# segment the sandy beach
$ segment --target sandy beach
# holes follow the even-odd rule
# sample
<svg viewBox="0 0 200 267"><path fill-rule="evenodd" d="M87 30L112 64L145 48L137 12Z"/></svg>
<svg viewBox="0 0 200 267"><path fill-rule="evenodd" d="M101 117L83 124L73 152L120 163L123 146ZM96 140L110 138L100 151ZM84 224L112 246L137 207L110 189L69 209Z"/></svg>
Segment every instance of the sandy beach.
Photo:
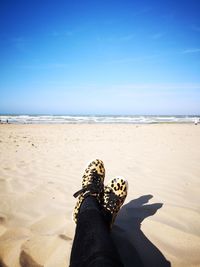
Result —
<svg viewBox="0 0 200 267"><path fill-rule="evenodd" d="M0 267L7 267L64 267L68 266L75 226L71 219L71 215L76 201L72 196L74 192L80 189L82 173L90 160L97 158L103 159L106 170L106 181L118 175L123 176L129 181L129 190L127 199L117 218L112 232L113 238L121 254L125 267L133 266L135 249L138 252L145 266L157 267L161 266L186 267L200 266L200 141L200 125L188 124L163 124L141 125L115 124L94 124L22 125L6 124L0 126Z"/></svg>

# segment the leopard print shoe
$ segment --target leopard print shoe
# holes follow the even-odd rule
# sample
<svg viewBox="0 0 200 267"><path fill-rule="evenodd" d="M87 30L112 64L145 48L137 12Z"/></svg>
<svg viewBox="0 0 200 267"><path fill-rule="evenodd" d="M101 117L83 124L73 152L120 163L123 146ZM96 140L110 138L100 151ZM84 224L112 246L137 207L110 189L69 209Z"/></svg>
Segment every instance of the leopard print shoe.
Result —
<svg viewBox="0 0 200 267"><path fill-rule="evenodd" d="M111 214L111 226L110 224L111 228L115 220L117 214L124 202L126 198L127 194L128 186L128 182L123 178L115 178L111 180L110 180L106 186L104 188L104 193L103 204L104 210L110 212Z"/></svg>
<svg viewBox="0 0 200 267"><path fill-rule="evenodd" d="M73 220L76 224L77 222L78 214L82 203L85 198L89 195L92 195L96 197L100 204L102 204L103 200L104 181L105 175L105 170L104 165L102 161L98 159L96 159L89 164L84 173L82 179L82 189L78 191L73 195L75 198L78 197L78 200L74 209L73 214Z"/></svg>

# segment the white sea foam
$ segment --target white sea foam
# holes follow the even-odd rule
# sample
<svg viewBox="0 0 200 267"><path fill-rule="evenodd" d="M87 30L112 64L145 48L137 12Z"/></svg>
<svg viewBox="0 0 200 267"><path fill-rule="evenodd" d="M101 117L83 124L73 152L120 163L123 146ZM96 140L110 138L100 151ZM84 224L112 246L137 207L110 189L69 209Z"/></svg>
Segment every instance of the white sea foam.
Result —
<svg viewBox="0 0 200 267"><path fill-rule="evenodd" d="M100 116L96 115L91 116L71 115L0 115L0 119L2 123L6 123L8 121L9 123L26 124L35 124L37 123L42 124L46 124L51 123L49 124L64 123L62 124L77 123L79 124L84 123L108 123L106 124L113 123L126 123L139 124L162 123L194 123L196 119L199 120L199 116L110 116L112 115L104 116Z"/></svg>

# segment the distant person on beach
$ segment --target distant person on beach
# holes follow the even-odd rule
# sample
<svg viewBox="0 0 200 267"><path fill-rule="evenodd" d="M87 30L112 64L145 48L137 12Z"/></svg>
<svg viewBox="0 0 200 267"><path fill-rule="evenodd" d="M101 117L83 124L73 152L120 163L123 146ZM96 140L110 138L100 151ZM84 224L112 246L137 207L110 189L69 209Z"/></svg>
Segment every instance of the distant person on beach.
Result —
<svg viewBox="0 0 200 267"><path fill-rule="evenodd" d="M70 267L123 267L120 257L110 235L110 231L114 222L115 218L127 195L128 184L126 180L122 178L113 178L105 187L104 184L105 171L103 162L97 159L91 162L85 170L82 181L82 189L75 193L73 197L79 197L73 213L73 220L77 225L70 258Z"/></svg>
<svg viewBox="0 0 200 267"><path fill-rule="evenodd" d="M198 124L199 120L198 118L195 118L194 123L196 126Z"/></svg>

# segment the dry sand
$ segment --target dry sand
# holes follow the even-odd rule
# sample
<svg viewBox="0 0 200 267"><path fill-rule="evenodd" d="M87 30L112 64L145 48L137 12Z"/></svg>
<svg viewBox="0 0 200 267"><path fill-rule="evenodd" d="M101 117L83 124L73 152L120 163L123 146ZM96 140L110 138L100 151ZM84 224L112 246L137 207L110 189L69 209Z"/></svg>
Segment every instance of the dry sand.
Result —
<svg viewBox="0 0 200 267"><path fill-rule="evenodd" d="M125 204L120 212L113 229L113 237L121 253L125 266L133 266L133 258L135 249L139 253L145 266L155 267L159 266L188 267L200 266L200 131L200 125L178 124L136 125L96 125L0 125L0 266L15 267L24 266L66 267L68 264L75 226L71 220L71 214L76 200L71 195L80 188L81 178L86 163L92 159L99 158L104 161L106 169L106 180L118 175L124 176L129 182L129 193Z"/></svg>

